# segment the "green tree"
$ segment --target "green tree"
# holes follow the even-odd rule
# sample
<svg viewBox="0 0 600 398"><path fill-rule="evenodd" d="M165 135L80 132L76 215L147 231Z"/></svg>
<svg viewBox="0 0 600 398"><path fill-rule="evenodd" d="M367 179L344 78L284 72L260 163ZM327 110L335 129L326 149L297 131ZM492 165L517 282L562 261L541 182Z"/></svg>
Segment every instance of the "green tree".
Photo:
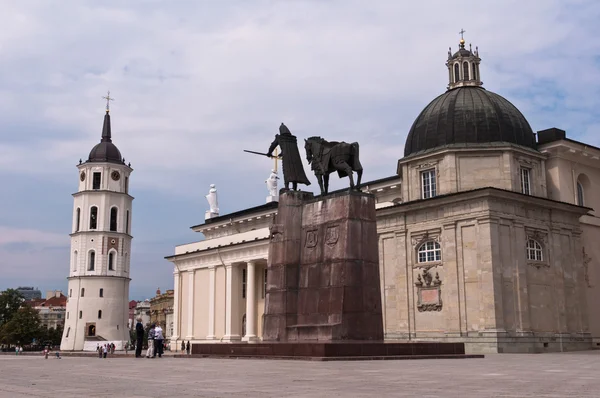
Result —
<svg viewBox="0 0 600 398"><path fill-rule="evenodd" d="M38 311L29 306L25 305L16 312L9 321L0 326L0 342L11 345L20 343L21 344L31 344L34 339L39 340L44 337L44 330L42 329L41 322Z"/></svg>
<svg viewBox="0 0 600 398"><path fill-rule="evenodd" d="M24 300L23 296L15 289L8 289L5 291L0 293L0 326L10 321L11 319L17 312L21 306Z"/></svg>
<svg viewBox="0 0 600 398"><path fill-rule="evenodd" d="M56 329L54 328L46 328L48 329L42 327L40 338L42 344L48 344L53 346L60 345L62 337L63 330L63 326L59 325Z"/></svg>

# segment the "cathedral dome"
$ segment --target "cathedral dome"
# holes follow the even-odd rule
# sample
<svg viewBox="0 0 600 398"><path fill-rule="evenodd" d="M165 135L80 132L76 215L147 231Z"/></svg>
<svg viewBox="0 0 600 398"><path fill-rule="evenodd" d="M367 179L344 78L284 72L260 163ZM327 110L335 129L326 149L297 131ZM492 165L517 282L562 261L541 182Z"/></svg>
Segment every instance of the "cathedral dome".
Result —
<svg viewBox="0 0 600 398"><path fill-rule="evenodd" d="M119 150L112 141L111 136L110 114L107 110L104 120L101 142L94 146L90 152L88 159L88 162L100 162L123 163L123 159Z"/></svg>
<svg viewBox="0 0 600 398"><path fill-rule="evenodd" d="M459 51L453 54L449 49L447 64L450 81L446 92L436 98L424 108L414 122L407 137L404 152L405 156L436 148L463 146L472 144L510 143L530 148L536 149L535 136L529 124L521 112L511 103L501 96L482 88L479 73L480 59L478 49L474 51L465 49L464 40L461 39Z"/></svg>
<svg viewBox="0 0 600 398"><path fill-rule="evenodd" d="M511 103L501 96L479 87L471 86L464 86L452 89L434 99L420 114L413 123L405 144L404 156L431 149L457 144L479 144L499 142L511 143L535 149L536 145L533 131L522 113Z"/></svg>

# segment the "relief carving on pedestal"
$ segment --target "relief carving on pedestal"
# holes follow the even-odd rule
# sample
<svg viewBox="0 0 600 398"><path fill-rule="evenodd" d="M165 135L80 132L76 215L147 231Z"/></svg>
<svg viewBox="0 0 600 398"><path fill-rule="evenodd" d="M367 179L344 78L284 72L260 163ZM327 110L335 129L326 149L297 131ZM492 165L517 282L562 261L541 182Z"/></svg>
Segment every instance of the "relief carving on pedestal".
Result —
<svg viewBox="0 0 600 398"><path fill-rule="evenodd" d="M338 225L330 225L326 227L325 239L325 243L329 246L331 247L336 245L339 239L339 236Z"/></svg>
<svg viewBox="0 0 600 398"><path fill-rule="evenodd" d="M415 285L417 288L417 308L419 312L432 311L442 311L441 287L442 282L437 271L434 278L428 269L423 269L422 274L418 274L417 281Z"/></svg>
<svg viewBox="0 0 600 398"><path fill-rule="evenodd" d="M318 240L318 232L317 228L312 230L307 230L306 232L305 247L308 248L313 248L317 246Z"/></svg>

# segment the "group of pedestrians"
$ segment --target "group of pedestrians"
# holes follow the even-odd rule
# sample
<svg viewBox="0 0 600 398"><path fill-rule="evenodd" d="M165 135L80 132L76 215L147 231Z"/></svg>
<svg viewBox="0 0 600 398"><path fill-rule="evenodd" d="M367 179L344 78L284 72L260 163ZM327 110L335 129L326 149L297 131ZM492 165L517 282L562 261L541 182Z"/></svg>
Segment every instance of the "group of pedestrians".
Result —
<svg viewBox="0 0 600 398"><path fill-rule="evenodd" d="M182 341L181 347L181 351L183 352L185 351L188 356L190 353L190 343L188 340L187 345L185 341Z"/></svg>
<svg viewBox="0 0 600 398"><path fill-rule="evenodd" d="M17 355L21 355L23 351L23 347L19 345L18 344L15 348L15 354Z"/></svg>
<svg viewBox="0 0 600 398"><path fill-rule="evenodd" d="M109 343L103 345L97 344L97 348L96 349L99 358L107 358L107 354L109 353L113 355L116 347L114 343Z"/></svg>
<svg viewBox="0 0 600 398"><path fill-rule="evenodd" d="M158 355L160 359L164 352L164 337L162 327L158 324L152 324L148 332L146 358L154 358ZM141 318L138 318L136 326L136 358L142 357L142 350L144 335L144 329Z"/></svg>

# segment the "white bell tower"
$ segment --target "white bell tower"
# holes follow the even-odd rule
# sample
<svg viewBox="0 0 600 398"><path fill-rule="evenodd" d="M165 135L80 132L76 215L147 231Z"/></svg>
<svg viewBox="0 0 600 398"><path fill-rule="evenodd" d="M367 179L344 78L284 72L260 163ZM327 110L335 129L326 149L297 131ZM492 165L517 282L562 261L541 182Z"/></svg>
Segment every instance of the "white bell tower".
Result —
<svg viewBox="0 0 600 398"><path fill-rule="evenodd" d="M108 94L106 112L104 119L101 142L92 149L86 162L81 162L77 165L79 184L77 192L73 194L74 200L70 263L68 282L68 298L65 323L61 346L61 350L95 350L97 344L105 344L112 341L119 350L129 340L128 321L128 311L130 272L132 198L129 194L129 181L132 168L126 164L117 147L112 143L110 117L108 104L111 99Z"/></svg>

